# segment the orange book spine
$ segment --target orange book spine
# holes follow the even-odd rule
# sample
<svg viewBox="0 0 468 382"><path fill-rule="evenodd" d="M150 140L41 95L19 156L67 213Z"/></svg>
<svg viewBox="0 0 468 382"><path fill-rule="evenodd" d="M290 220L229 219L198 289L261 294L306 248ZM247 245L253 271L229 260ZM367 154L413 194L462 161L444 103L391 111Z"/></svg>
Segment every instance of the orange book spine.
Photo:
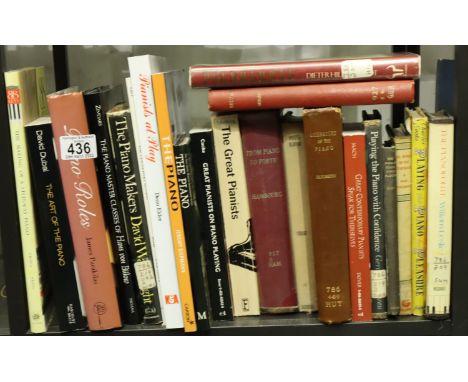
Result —
<svg viewBox="0 0 468 382"><path fill-rule="evenodd" d="M60 141L61 136L71 136L88 135L89 131L82 93L78 92L65 93L59 92L48 97L48 104L50 113L62 180L78 270L88 324L90 330L105 330L121 327L121 321L111 260L111 255L108 245L107 238L98 186L94 159L62 160Z"/></svg>
<svg viewBox="0 0 468 382"><path fill-rule="evenodd" d="M152 80L161 150L162 160L164 171L172 234L180 293L182 302L182 312L184 324L184 330L187 332L195 332L197 329L188 262L184 230L180 200L177 173L175 164L168 99L166 89L165 73L157 73L152 75Z"/></svg>

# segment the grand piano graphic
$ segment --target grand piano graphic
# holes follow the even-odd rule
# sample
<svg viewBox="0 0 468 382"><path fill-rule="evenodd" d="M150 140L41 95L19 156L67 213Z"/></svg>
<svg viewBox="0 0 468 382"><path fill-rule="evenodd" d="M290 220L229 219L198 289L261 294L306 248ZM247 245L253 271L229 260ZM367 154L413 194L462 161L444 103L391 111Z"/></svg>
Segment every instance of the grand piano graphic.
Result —
<svg viewBox="0 0 468 382"><path fill-rule="evenodd" d="M251 271L256 272L257 270L252 236L251 229L251 219L247 220L248 236L244 241L240 243L234 244L228 248L228 253L229 263L235 265L242 267Z"/></svg>

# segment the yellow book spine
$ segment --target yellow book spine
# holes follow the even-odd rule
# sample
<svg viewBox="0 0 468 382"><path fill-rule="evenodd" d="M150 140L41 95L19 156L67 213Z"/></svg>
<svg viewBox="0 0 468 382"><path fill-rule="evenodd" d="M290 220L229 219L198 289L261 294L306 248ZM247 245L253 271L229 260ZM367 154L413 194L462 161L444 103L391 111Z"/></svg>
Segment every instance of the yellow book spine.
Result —
<svg viewBox="0 0 468 382"><path fill-rule="evenodd" d="M39 117L44 117L49 115L48 108L47 99L46 82L45 69L42 65L41 67L35 67L36 73L37 99Z"/></svg>
<svg viewBox="0 0 468 382"><path fill-rule="evenodd" d="M25 106L30 100L29 92L34 91L34 98L36 97L34 85L32 89L28 86L34 78L34 69L25 72L21 71L6 72L5 75L11 139L14 168L20 229L23 257L30 326L31 333L41 333L46 331L46 324L43 309L43 299L40 268L38 257L38 243L36 231L36 223L31 184L28 153L26 140L25 125L37 116L37 108Z"/></svg>
<svg viewBox="0 0 468 382"><path fill-rule="evenodd" d="M195 332L197 329L188 262L183 222L181 208L178 183L174 156L171 125L164 73L157 73L152 76L152 81L154 94L158 128L160 137L160 143L167 195L173 242L182 307L184 326L185 332Z"/></svg>
<svg viewBox="0 0 468 382"><path fill-rule="evenodd" d="M424 315L425 303L426 254L427 218L427 166L428 160L427 156L428 144L428 119L424 116L412 117L411 123L412 145L412 168L411 172L412 176L411 193L412 255L412 290L413 314L419 316Z"/></svg>

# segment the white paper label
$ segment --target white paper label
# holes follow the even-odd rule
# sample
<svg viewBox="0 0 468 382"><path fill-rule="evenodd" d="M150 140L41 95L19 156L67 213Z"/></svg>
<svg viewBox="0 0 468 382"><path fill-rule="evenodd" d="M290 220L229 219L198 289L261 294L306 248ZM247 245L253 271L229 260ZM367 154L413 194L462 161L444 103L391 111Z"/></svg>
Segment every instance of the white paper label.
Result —
<svg viewBox="0 0 468 382"><path fill-rule="evenodd" d="M93 133L89 135L85 135L61 136L60 138L61 160L73 160L92 159L97 157L97 150L96 137Z"/></svg>
<svg viewBox="0 0 468 382"><path fill-rule="evenodd" d="M349 60L343 61L341 65L342 77L343 79L366 78L373 76L373 65L372 60L368 59L364 59L362 60Z"/></svg>
<svg viewBox="0 0 468 382"><path fill-rule="evenodd" d="M387 296L386 285L386 270L371 270L371 297L374 298L384 298Z"/></svg>
<svg viewBox="0 0 468 382"><path fill-rule="evenodd" d="M156 287L156 280L152 264L150 260L145 260L134 263L134 266L136 274L139 289L142 290L150 289Z"/></svg>

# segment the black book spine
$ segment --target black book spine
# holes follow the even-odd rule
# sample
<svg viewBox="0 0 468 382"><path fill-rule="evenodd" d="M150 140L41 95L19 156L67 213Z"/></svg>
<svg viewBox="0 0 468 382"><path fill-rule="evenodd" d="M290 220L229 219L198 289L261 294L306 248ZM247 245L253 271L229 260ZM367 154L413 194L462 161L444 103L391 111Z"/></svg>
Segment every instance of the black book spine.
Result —
<svg viewBox="0 0 468 382"><path fill-rule="evenodd" d="M107 114L109 128L116 167L117 181L120 199L123 206L125 224L128 236L129 250L134 267L136 263L147 264L146 272L153 272L148 278L139 278L136 271L137 283L139 289L139 303L143 313L144 322L148 324L160 324L162 320L162 314L160 305L159 294L155 280L153 255L151 250L150 237L144 205L141 182L139 172L137 154L132 129L130 112L125 111L112 113Z"/></svg>
<svg viewBox="0 0 468 382"><path fill-rule="evenodd" d="M110 238L115 265L119 303L123 322L127 324L137 324L141 322L141 316L138 308L137 295L137 289L128 251L128 241L124 223L121 204L118 198L116 178L109 132L107 127L106 112L108 108L108 103L105 99L106 95L98 92L91 94L85 94L84 98L90 133L95 134L97 143L98 155L95 161L98 175L99 187L103 206L105 222Z"/></svg>
<svg viewBox="0 0 468 382"><path fill-rule="evenodd" d="M395 147L390 142L383 147L384 175L384 200L385 222L385 246L387 265L387 296L388 314L394 316L398 315L400 311L399 274L398 249L397 207L396 190L396 166Z"/></svg>
<svg viewBox="0 0 468 382"><path fill-rule="evenodd" d="M197 203L200 209L202 237L212 313L214 320L231 320L233 316L227 266L227 258L224 235L224 226L221 207L215 161L215 155L212 130L191 132L191 150L194 173L196 177L196 187Z"/></svg>
<svg viewBox="0 0 468 382"><path fill-rule="evenodd" d="M385 218L383 200L384 198L383 175L382 139L381 124L381 120L373 119L368 121L364 121L366 135L368 184L369 208L370 255L371 263L371 286L372 308L372 315L374 319L385 319L387 316L387 285L384 222Z"/></svg>
<svg viewBox="0 0 468 382"><path fill-rule="evenodd" d="M198 330L207 330L210 328L209 319L209 308L206 293L202 247L200 227L200 217L196 201L189 143L174 145L174 151L180 198L181 203L184 228L188 259L191 279L191 283L196 313L196 318Z"/></svg>
<svg viewBox="0 0 468 382"><path fill-rule="evenodd" d="M61 331L72 331L86 328L86 321L83 315L80 302L77 277L74 264L75 256L58 163L55 154L53 143L53 135L50 123L27 127L26 132L30 161L31 174L38 220L38 227L42 246L49 278L52 288L52 296L59 325Z"/></svg>

